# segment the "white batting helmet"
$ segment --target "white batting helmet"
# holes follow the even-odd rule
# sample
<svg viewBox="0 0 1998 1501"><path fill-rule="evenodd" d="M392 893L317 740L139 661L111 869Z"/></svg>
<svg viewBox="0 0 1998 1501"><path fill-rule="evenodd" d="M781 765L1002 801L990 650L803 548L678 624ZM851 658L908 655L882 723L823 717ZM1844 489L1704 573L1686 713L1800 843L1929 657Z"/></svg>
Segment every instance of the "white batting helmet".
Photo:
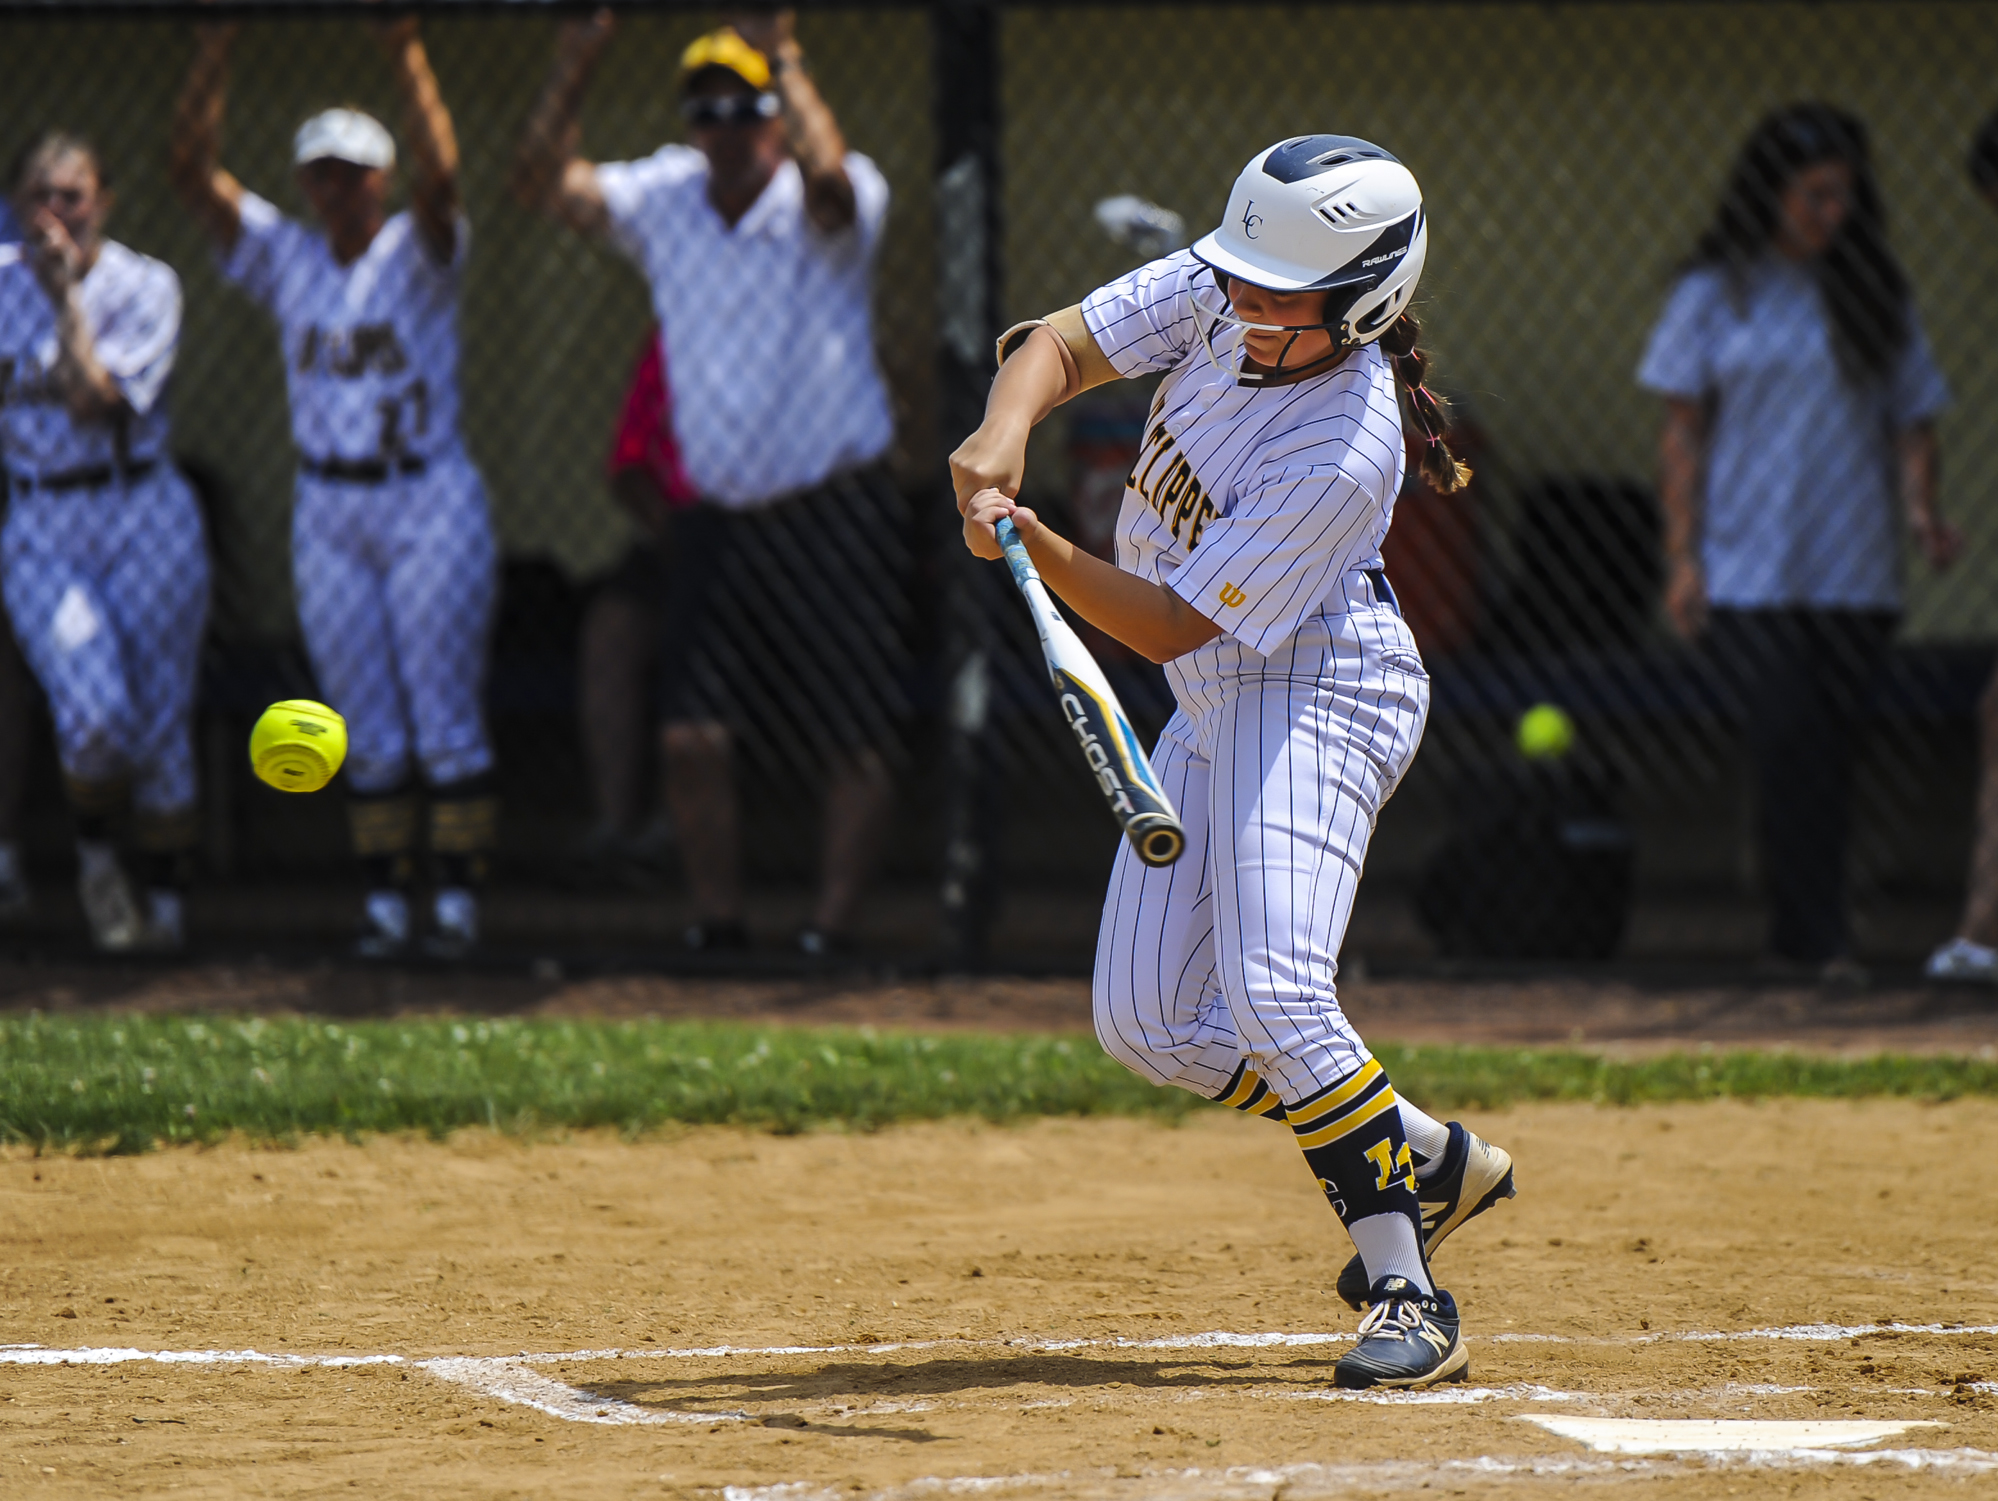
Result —
<svg viewBox="0 0 1998 1501"><path fill-rule="evenodd" d="M1354 137L1327 134L1290 138L1258 154L1236 179L1222 224L1192 245L1193 254L1216 272L1275 292L1328 291L1323 324L1342 346L1362 345L1380 337L1410 303L1426 257L1427 227L1419 185L1406 167L1381 147Z"/></svg>

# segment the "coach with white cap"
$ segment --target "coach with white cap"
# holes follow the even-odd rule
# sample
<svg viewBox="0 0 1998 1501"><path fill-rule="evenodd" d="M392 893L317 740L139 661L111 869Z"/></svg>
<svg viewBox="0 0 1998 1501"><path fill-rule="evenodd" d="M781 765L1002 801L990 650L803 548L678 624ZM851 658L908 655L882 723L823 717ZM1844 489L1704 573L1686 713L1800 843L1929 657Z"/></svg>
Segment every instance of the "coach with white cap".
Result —
<svg viewBox="0 0 1998 1501"><path fill-rule="evenodd" d="M428 948L447 956L464 952L479 936L475 888L495 836L494 757L482 714L483 678L497 579L497 552L481 478L465 452L458 429L458 315L470 229L458 205L456 137L413 18L375 27L397 80L414 166L410 210L390 214L386 204L396 144L384 125L353 107L328 108L307 120L294 138L298 182L319 226L294 222L217 164L231 27L205 26L178 108L172 146L174 184L215 240L226 276L273 315L281 331L299 470L292 557L303 632L324 697L348 720L351 831L366 883L360 949L368 957L396 956L416 939L410 901L419 816L418 775L427 794L434 887Z"/></svg>
<svg viewBox="0 0 1998 1501"><path fill-rule="evenodd" d="M649 282L673 387L673 421L685 468L702 501L679 519L660 696L669 803L685 854L697 919L686 935L691 948L743 946L732 726L752 725L786 777L827 772L826 816L818 903L796 942L810 956L842 946L888 809L908 661L902 502L881 461L894 436L888 398L875 361L869 302L872 264L889 205L886 179L867 157L848 151L836 120L810 78L789 11L741 18L694 41L681 58L680 107L692 144L669 144L641 161L595 165L575 153L581 95L612 28L608 11L565 28L551 78L525 129L512 180L517 197L631 256Z"/></svg>

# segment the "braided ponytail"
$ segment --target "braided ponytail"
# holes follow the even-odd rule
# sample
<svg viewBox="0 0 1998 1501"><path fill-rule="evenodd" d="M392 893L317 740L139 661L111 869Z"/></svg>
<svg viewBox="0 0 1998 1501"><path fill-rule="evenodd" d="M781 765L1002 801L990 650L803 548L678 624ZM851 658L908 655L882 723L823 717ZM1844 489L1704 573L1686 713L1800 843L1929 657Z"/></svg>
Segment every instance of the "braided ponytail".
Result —
<svg viewBox="0 0 1998 1501"><path fill-rule="evenodd" d="M1379 340L1380 346L1393 362L1405 423L1412 422L1424 445L1418 468L1429 485L1439 493L1450 494L1465 488L1471 478L1471 470L1455 458L1443 439L1449 424L1448 406L1424 386L1427 358L1417 345L1420 334L1419 324L1412 315L1404 312Z"/></svg>

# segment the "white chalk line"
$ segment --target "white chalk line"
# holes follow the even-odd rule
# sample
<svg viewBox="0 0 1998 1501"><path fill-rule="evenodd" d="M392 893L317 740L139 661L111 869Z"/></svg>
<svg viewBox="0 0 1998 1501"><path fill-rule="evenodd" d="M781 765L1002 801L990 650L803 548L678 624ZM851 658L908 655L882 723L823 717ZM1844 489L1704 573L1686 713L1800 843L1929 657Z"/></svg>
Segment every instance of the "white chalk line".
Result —
<svg viewBox="0 0 1998 1501"><path fill-rule="evenodd" d="M516 1358L446 1357L415 1362L415 1367L443 1380L467 1387L510 1404L526 1407L566 1421L613 1426L709 1424L756 1421L750 1413L732 1410L696 1412L651 1408L609 1397L547 1377Z"/></svg>
<svg viewBox="0 0 1998 1501"><path fill-rule="evenodd" d="M680 1411L645 1406L558 1381L532 1369L539 1365L632 1360L684 1360L815 1355L884 1355L911 1351L1002 1348L1049 1354L1080 1350L1183 1350L1301 1348L1351 1343L1348 1333L1213 1331L1140 1340L1119 1337L1079 1340L929 1340L850 1345L713 1346L587 1349L496 1357L461 1356L412 1358L396 1354L316 1355L238 1350L149 1351L135 1348L51 1349L32 1344L0 1344L0 1366L107 1366L139 1361L184 1366L250 1364L279 1369L404 1365L502 1401L572 1422L599 1425L713 1424L759 1421L740 1410ZM1964 1336L1998 1334L1998 1325L1891 1324L1853 1325L1814 1324L1739 1331L1658 1332L1629 1339L1581 1339L1545 1334L1501 1334L1484 1337L1494 1342L1642 1344L1658 1341L1838 1341L1870 1335ZM1496 1401L1614 1400L1616 1394L1560 1393L1545 1387L1518 1384L1513 1387L1437 1389L1414 1392L1324 1392L1280 1394L1302 1400L1355 1401L1396 1405L1474 1405ZM1998 1390L1998 1383L1968 1383L1973 1391Z"/></svg>
<svg viewBox="0 0 1998 1501"><path fill-rule="evenodd" d="M0 1345L0 1365L47 1366L65 1365L74 1366L113 1365L137 1361L174 1365L254 1364L291 1369L314 1367L347 1367L406 1364L405 1357L394 1354L343 1355L307 1355L261 1352L254 1350L151 1351L129 1348L50 1349L37 1345Z"/></svg>
<svg viewBox="0 0 1998 1501"><path fill-rule="evenodd" d="M1341 1464L1301 1463L1279 1466L1236 1466L1223 1470L1148 1470L1136 1476L1114 1476L1108 1472L1027 1473L1003 1476L927 1477L859 1496L851 1490L809 1482L723 1487L723 1501L926 1501L933 1497L1083 1489L1092 1493L1143 1497L1147 1501L1244 1501L1279 1494L1287 1501L1344 1495L1355 1489L1412 1490L1442 1481L1574 1480L1683 1477L1717 1468L1802 1469L1838 1466L1880 1467L1964 1477L1998 1473L1998 1455L1964 1447L1959 1449L1725 1451L1699 1455L1694 1460L1563 1455L1484 1456L1440 1461L1395 1460Z"/></svg>
<svg viewBox="0 0 1998 1501"><path fill-rule="evenodd" d="M1891 1323L1854 1325L1813 1324L1728 1332L1710 1331L1677 1333L1659 1332L1635 1337L1633 1343L1649 1343L1662 1341L1723 1342L1762 1340L1827 1342L1871 1336L1898 1335L1960 1336L1998 1334L1998 1325L1918 1324Z"/></svg>

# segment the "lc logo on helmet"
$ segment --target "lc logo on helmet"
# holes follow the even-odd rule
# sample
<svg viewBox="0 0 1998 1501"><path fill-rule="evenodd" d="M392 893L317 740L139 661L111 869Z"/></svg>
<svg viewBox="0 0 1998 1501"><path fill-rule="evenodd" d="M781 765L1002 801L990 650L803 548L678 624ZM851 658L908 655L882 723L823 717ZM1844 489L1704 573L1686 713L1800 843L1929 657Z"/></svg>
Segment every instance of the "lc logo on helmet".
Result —
<svg viewBox="0 0 1998 1501"><path fill-rule="evenodd" d="M1259 237L1258 231L1264 222L1263 216L1253 213L1254 200L1250 199L1245 205L1244 213L1241 221L1244 234L1246 238L1253 240Z"/></svg>

